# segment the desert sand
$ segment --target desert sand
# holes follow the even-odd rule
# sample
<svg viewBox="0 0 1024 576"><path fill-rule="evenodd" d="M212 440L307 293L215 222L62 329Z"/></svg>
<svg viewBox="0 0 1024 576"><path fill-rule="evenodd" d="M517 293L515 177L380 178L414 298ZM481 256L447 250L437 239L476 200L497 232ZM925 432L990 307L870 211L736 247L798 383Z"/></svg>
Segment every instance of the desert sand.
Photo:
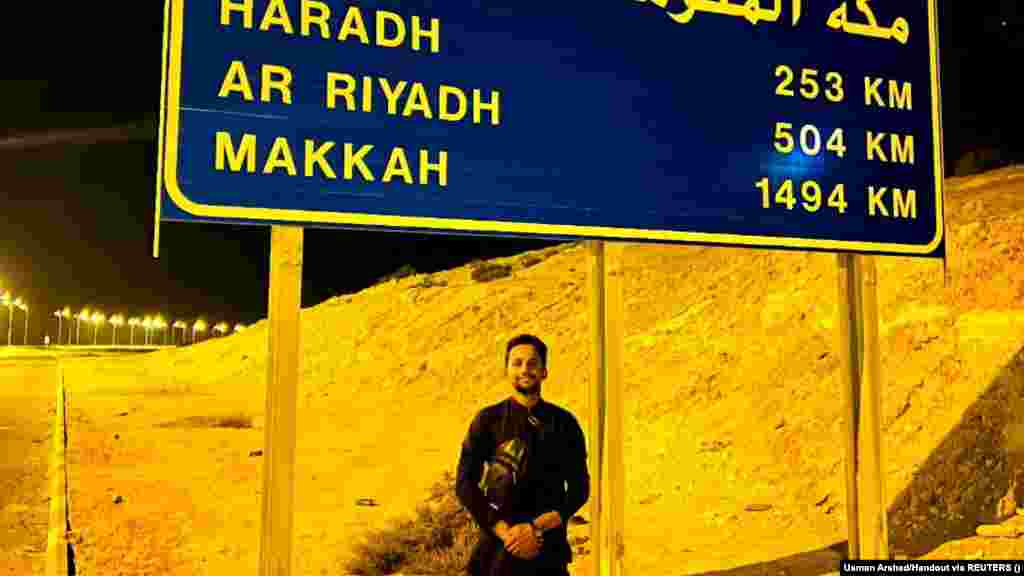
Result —
<svg viewBox="0 0 1024 576"><path fill-rule="evenodd" d="M846 535L842 413L836 328L837 266L834 254L710 247L628 244L624 251L625 299L626 561L631 574L646 576L711 572L817 574L830 572ZM510 277L474 282L468 266L433 275L428 288L420 274L323 302L302 312L304 368L300 390L295 496L294 575L337 575L358 536L394 517L410 516L436 480L456 466L460 442L476 409L509 395L501 367L506 339L522 331L538 334L550 347L545 399L570 409L588 432L589 344L586 249L576 243L496 261L513 265ZM1006 450L1024 442L1024 168L1013 168L945 183L946 261L878 256L885 476L893 554L930 558L1024 558L1024 539L975 536L978 525L988 523L1007 485ZM135 358L65 362L69 398L69 469L71 521L78 573L87 576L256 574L259 546L264 409L267 339L265 320L239 334ZM253 419L251 429L212 426L234 414ZM577 556L573 576L590 576ZM359 498L373 498L380 506L357 506Z"/></svg>

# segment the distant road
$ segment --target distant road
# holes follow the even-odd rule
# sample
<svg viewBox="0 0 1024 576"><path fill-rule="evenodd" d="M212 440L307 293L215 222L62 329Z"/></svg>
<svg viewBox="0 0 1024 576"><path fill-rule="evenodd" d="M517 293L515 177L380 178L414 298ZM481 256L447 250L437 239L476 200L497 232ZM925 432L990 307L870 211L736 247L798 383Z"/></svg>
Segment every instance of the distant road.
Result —
<svg viewBox="0 0 1024 576"><path fill-rule="evenodd" d="M157 348L65 347L0 347L0 576L42 576L44 572L49 514L49 463L52 449L51 445L57 398L57 359L87 356L110 356L149 351Z"/></svg>
<svg viewBox="0 0 1024 576"><path fill-rule="evenodd" d="M51 439L56 406L56 360L52 357L13 359L9 351L0 357L0 576L42 575L44 570L49 512L49 488L48 479Z"/></svg>
<svg viewBox="0 0 1024 576"><path fill-rule="evenodd" d="M43 359L53 361L59 358L68 358L88 356L108 356L150 352L175 346L70 346L6 346L0 345L0 366L21 365L25 362Z"/></svg>

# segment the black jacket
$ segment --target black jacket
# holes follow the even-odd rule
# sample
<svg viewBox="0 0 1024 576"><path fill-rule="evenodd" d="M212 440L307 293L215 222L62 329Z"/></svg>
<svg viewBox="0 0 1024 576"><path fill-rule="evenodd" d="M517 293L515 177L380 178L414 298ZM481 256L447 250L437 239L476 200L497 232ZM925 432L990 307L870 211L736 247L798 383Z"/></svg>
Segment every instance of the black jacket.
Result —
<svg viewBox="0 0 1024 576"><path fill-rule="evenodd" d="M461 448L457 476L457 496L480 527L480 540L467 567L468 573L474 576L503 576L529 572L531 568L564 566L572 561L572 552L567 539L568 522L589 498L589 476L586 465L586 450L583 432L575 417L567 410L542 400L530 410L510 397L503 401L484 408L473 419ZM518 480L514 498L505 511L498 512L491 506L479 485L484 463L494 460L496 446L516 436L527 443L525 470ZM502 519L511 526L529 522L547 511L556 511L561 515L562 527L546 531L540 556L530 561L517 558L505 550L502 542L493 532L493 524ZM530 414L541 424L536 426L530 422Z"/></svg>

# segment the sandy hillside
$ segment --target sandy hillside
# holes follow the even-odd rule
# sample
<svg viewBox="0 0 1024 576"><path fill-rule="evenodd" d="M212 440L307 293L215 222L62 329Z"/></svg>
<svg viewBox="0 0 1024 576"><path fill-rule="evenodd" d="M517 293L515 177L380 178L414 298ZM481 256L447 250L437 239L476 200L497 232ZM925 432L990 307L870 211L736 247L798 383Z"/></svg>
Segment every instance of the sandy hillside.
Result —
<svg viewBox="0 0 1024 576"><path fill-rule="evenodd" d="M631 244L625 247L627 562L636 575L679 574L735 569L737 573L821 573L830 571L846 532L836 331L836 257L830 254ZM504 342L518 331L537 332L550 346L550 375L544 397L573 411L588 430L587 252L581 245L568 245L497 261L513 265L511 276L484 283L472 281L468 267L434 275L428 288L422 275L380 285L303 310L304 380L300 388L294 574L339 574L354 537L396 515L408 515L445 470L454 470L461 440L474 411L509 394L500 376ZM942 261L888 257L877 259L884 387L885 462L892 546L916 557L1024 557L1024 539L969 538L1006 488L1005 431L1024 395L1024 168L947 181L946 206L948 267L944 279ZM79 574L255 574L258 555L262 461L250 452L262 448L267 324L262 321L241 334L139 359L69 363L71 507ZM238 412L253 417L252 429L212 428L209 422ZM748 504L770 504L768 511L745 512ZM356 506L359 498L374 498L379 507ZM587 574L577 561L574 576Z"/></svg>

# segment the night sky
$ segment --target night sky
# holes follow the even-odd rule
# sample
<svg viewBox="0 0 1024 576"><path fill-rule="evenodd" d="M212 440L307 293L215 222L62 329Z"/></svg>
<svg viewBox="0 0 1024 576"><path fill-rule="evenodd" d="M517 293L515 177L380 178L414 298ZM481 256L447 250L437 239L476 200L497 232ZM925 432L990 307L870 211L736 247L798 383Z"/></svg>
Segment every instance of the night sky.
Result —
<svg viewBox="0 0 1024 576"><path fill-rule="evenodd" d="M129 3L84 2L64 3L58 8L32 7L5 8L4 61L0 84L0 287L27 299L31 308L29 341L40 342L44 331L55 334L54 309L67 305L77 312L83 305L133 316L159 312L174 318L250 323L266 316L270 228L204 224L162 223L160 259L152 259L157 123L159 115L163 1ZM1007 161L1024 162L1019 64L1024 56L1024 22L1018 0L985 0L978 2L940 0L941 59L945 160L948 176L961 154L981 146L999 149ZM334 295L361 290L406 263L425 273L463 264L472 259L506 255L550 245L551 241L465 238L449 236L307 229L304 262L303 306L312 306ZM16 342L20 342L24 319L18 312ZM5 310L0 325L6 333Z"/></svg>

